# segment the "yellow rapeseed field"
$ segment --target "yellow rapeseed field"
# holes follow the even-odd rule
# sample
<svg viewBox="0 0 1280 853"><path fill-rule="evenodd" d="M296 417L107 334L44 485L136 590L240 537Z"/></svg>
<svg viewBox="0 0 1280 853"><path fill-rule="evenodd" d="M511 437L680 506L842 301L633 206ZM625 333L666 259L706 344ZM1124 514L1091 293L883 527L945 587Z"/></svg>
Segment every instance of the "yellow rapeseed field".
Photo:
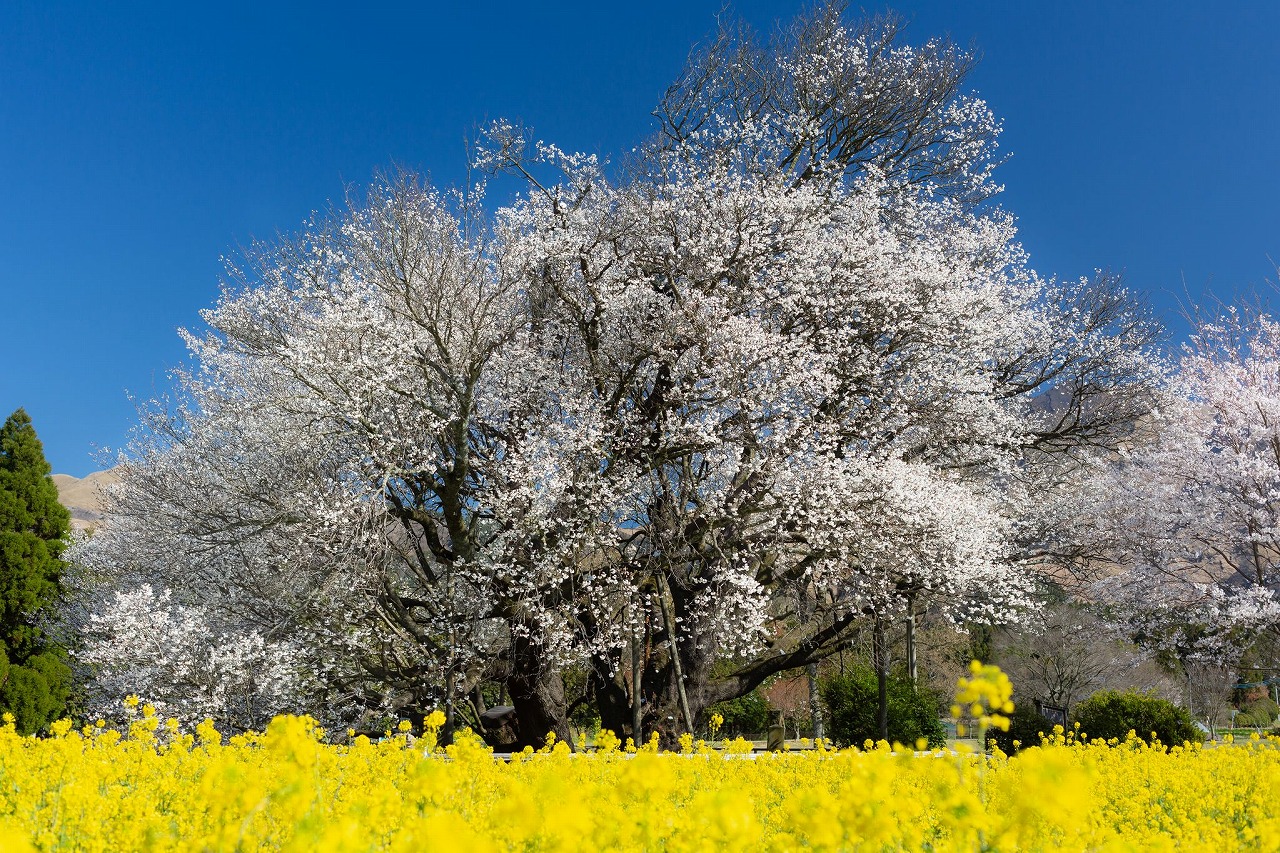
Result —
<svg viewBox="0 0 1280 853"><path fill-rule="evenodd" d="M1012 757L891 750L886 743L864 751L817 748L806 752L751 756L744 740L715 745L684 739L684 753L659 753L653 743L635 750L603 732L595 754L574 755L561 743L498 762L474 736L439 750L433 743L440 716L429 717L423 739L397 734L378 743L359 736L342 745L329 745L312 720L280 716L262 733L225 739L209 723L186 735L145 708L129 733L57 723L51 738L21 738L10 724L0 729L0 850L287 850L306 851L671 850L1277 850L1280 844L1280 745L1260 738L1231 748L1151 747L1140 742L1084 743L1058 733L1050 742ZM963 698L982 704L996 726L1007 697L982 695L970 685Z"/></svg>

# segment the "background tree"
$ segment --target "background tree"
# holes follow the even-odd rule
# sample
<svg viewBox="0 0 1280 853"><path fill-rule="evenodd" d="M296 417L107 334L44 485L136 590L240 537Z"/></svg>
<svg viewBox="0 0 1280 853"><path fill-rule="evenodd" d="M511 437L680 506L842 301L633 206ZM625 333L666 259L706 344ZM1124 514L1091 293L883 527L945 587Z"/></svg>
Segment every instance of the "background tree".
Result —
<svg viewBox="0 0 1280 853"><path fill-rule="evenodd" d="M63 650L51 643L41 627L41 618L49 614L60 593L60 579L64 566L61 559L69 533L69 512L59 503L57 489L49 475L51 470L29 416L20 408L0 428L0 709L15 715L19 731L35 732L62 714L70 691L70 671L65 662Z"/></svg>
<svg viewBox="0 0 1280 853"><path fill-rule="evenodd" d="M996 632L994 658L1015 684L1015 703L1030 706L1035 699L1070 711L1076 702L1103 688L1132 688L1142 690L1160 690L1162 694L1176 697L1179 691L1171 676L1158 665L1149 652L1129 642L1121 629L1079 604L1063 600L1060 592L1055 592L1056 601L1048 603L1026 622Z"/></svg>
<svg viewBox="0 0 1280 853"><path fill-rule="evenodd" d="M1280 401L1280 324L1261 310L1232 308L1199 319L1159 409L1143 429L1149 437L1101 472L1082 497L1080 529L1092 537L1091 569L1103 575L1089 594L1107 604L1137 640L1176 659L1184 669L1193 660L1230 665L1265 632L1280 631Z"/></svg>
<svg viewBox="0 0 1280 853"><path fill-rule="evenodd" d="M105 719L127 728L130 718L120 699L143 690L162 718L173 717L191 728L208 718L227 728L263 730L273 717L311 706L313 694L325 695L325 685L318 684L301 665L310 661L300 650L267 641L257 630L216 631L203 608L173 605L169 591L158 595L146 584L133 591L116 593L88 617L76 648L75 661L87 677L83 711L87 717Z"/></svg>

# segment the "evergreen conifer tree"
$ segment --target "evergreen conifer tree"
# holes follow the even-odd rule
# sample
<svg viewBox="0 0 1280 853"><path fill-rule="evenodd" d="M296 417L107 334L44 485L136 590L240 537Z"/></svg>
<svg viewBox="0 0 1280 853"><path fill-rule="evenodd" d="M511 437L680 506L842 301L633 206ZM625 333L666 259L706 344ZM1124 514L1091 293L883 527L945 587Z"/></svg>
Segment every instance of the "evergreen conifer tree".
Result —
<svg viewBox="0 0 1280 853"><path fill-rule="evenodd" d="M68 539L70 513L59 503L57 489L49 475L51 470L29 416L20 408L0 428L0 711L14 714L20 733L36 732L63 713L72 679L63 650L46 639L37 622L41 611L53 604L59 594L63 552Z"/></svg>

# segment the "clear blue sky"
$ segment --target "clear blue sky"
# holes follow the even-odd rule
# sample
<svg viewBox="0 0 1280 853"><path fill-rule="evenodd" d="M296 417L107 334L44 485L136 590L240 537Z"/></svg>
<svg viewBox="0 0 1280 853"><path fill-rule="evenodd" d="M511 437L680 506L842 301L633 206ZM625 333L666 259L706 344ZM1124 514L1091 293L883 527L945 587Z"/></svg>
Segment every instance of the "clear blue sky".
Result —
<svg viewBox="0 0 1280 853"><path fill-rule="evenodd" d="M215 300L222 256L255 238L295 229L309 213L393 162L414 166L444 185L463 181L464 140L480 122L500 116L518 118L561 147L609 153L628 148L649 131L649 111L696 41L711 31L722 0L652 0L640 3L423 3L390 5L154 4L5 0L0 11L0 418L21 405L31 414L55 470L80 476L98 467L93 448L121 446L136 416L126 392L145 398L168 387L166 372L185 356L175 332ZM1099 267L1124 269L1131 284L1150 293L1180 336L1176 302L1186 288L1195 299L1265 285L1280 260L1280 4L1272 2L950 2L915 0L892 6L912 18L912 40L948 33L985 57L970 82L1005 121L1004 206L1016 213L1034 264L1042 273L1077 277ZM733 9L761 27L795 14L801 3L756 1Z"/></svg>

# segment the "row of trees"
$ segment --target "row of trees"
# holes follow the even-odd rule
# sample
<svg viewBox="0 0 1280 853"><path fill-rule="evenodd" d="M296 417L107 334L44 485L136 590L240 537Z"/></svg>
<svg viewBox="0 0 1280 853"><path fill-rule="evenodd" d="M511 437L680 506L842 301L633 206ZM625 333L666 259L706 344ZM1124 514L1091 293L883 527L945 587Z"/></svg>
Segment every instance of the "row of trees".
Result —
<svg viewBox="0 0 1280 853"><path fill-rule="evenodd" d="M695 729L712 704L748 694L770 676L816 664L870 626L884 693L889 623L928 610L959 623L1012 621L1036 607L1036 576L1050 566L1092 566L1106 553L1128 572L1155 568L1123 556L1114 532L1136 529L1120 510L1142 511L1118 488L1133 464L1154 464L1177 449L1133 451L1145 433L1198 412L1203 391L1165 386L1157 324L1111 274L1071 283L1042 279L1027 265L1010 215L993 204L998 120L962 86L974 57L945 40L907 46L896 17L851 22L838 5L799 18L767 44L743 27L725 29L696 54L656 108L657 132L620 165L562 151L503 121L490 127L475 160L480 168L520 176L527 188L507 206L486 214L481 189L445 194L400 171L310 223L294 238L255 248L229 276L202 333L185 333L192 365L175 373L174 397L151 403L110 498L109 523L78 546L63 619L84 667L87 709L109 716L124 691L142 692L175 716L251 726L284 709L348 722L446 708L450 726L501 700L515 707L519 743L570 733L571 698L619 733ZM1266 572L1247 599L1224 591L1230 602L1270 599Z"/></svg>

